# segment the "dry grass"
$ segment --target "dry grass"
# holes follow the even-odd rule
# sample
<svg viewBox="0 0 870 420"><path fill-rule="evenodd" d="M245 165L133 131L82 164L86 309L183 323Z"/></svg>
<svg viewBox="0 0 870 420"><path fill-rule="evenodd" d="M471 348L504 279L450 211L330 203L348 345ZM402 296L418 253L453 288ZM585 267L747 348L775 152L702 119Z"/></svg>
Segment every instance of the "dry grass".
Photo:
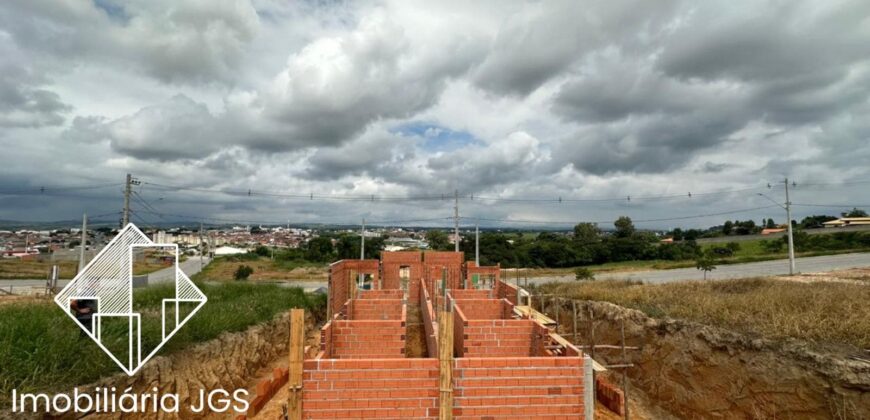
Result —
<svg viewBox="0 0 870 420"><path fill-rule="evenodd" d="M47 279L51 269L52 263L48 261L44 261L23 260L16 258L5 258L0 260L0 279ZM77 267L77 261L58 261L54 263L59 266L61 279L70 279L75 276Z"/></svg>
<svg viewBox="0 0 870 420"><path fill-rule="evenodd" d="M248 264L254 271L247 281L280 281L284 280L305 281L327 281L327 265L307 266L297 266L270 260L269 258L262 257L254 260L236 260L228 258L218 258L211 262L202 272L197 274L194 279L200 281L233 281L233 275L239 266Z"/></svg>
<svg viewBox="0 0 870 420"><path fill-rule="evenodd" d="M549 284L541 287L541 292L586 300L606 301L645 312L652 317L669 317L693 321L774 339L797 338L824 345L846 345L870 349L870 289L867 285L832 282L807 283L758 278L707 282L684 282L655 285L616 280L575 283Z"/></svg>

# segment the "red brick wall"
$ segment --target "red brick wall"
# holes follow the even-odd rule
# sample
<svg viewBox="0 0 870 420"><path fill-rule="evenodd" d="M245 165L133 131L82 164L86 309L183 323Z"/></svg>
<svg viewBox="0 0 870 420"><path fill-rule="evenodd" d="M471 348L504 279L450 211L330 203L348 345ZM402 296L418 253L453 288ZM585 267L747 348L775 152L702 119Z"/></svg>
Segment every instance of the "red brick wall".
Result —
<svg viewBox="0 0 870 420"><path fill-rule="evenodd" d="M361 291L356 298L361 299L403 299L404 295L403 291L399 290L387 289L382 290L375 290Z"/></svg>
<svg viewBox="0 0 870 420"><path fill-rule="evenodd" d="M515 285L502 281L495 283L499 286L496 289L498 299L506 299L514 305L517 305L517 290Z"/></svg>
<svg viewBox="0 0 870 420"><path fill-rule="evenodd" d="M453 415L458 418L537 418L543 417L554 418L581 418L583 414L583 358L557 358L511 357L509 358L460 358L454 360L454 404Z"/></svg>
<svg viewBox="0 0 870 420"><path fill-rule="evenodd" d="M461 357L484 357L537 356L535 343L537 330L534 321L528 320L468 320L463 323L462 340L459 345L461 346Z"/></svg>
<svg viewBox="0 0 870 420"><path fill-rule="evenodd" d="M472 276L477 273L480 277L480 281L483 282L485 278L491 276L494 283L500 282L500 276L501 270L500 265L494 266L476 266L475 261L468 261L466 264L467 288L472 288Z"/></svg>
<svg viewBox="0 0 870 420"><path fill-rule="evenodd" d="M459 289L458 289L454 289L449 291L449 293L453 299L459 300L466 299L491 299L495 297L494 291L488 290Z"/></svg>
<svg viewBox="0 0 870 420"><path fill-rule="evenodd" d="M404 306L401 299L355 299L350 302L351 311L348 319L353 320L402 320L404 313Z"/></svg>
<svg viewBox="0 0 870 420"><path fill-rule="evenodd" d="M430 282L437 281L439 285L443 275L443 269L447 268L447 289L453 289L462 288L464 276L463 268L464 252L432 251L424 251L423 256L424 272Z"/></svg>
<svg viewBox="0 0 870 420"><path fill-rule="evenodd" d="M454 304L464 318L468 320L481 319L507 319L511 317L511 313L513 306L504 300L488 299L464 299L460 300L455 300Z"/></svg>
<svg viewBox="0 0 870 420"><path fill-rule="evenodd" d="M438 419L438 361L434 359L379 359L375 360L306 360L304 364L303 385L303 409L305 419L336 418L391 419Z"/></svg>
<svg viewBox="0 0 870 420"><path fill-rule="evenodd" d="M403 357L405 349L405 326L403 320L385 321L363 320L356 321L336 320L332 322L331 348L323 352L333 358L340 359L353 358L358 359L373 358L392 358Z"/></svg>
<svg viewBox="0 0 870 420"><path fill-rule="evenodd" d="M339 309L347 300L351 298L352 287L355 288L356 282L356 277L360 274L371 274L373 279L373 287L378 287L379 281L379 260L340 260L330 265L329 269L328 288L328 293L330 304L330 314L337 313Z"/></svg>
<svg viewBox="0 0 870 420"><path fill-rule="evenodd" d="M437 315L431 299L428 292L428 289L423 281L421 281L420 304L420 309L422 313L422 320L427 338L427 348L429 357L438 357L438 334Z"/></svg>
<svg viewBox="0 0 870 420"><path fill-rule="evenodd" d="M422 253L418 251L384 252L381 253L381 265L383 281L383 289L401 289L400 266L410 266L409 291L409 300L416 301L419 297L419 282L423 277Z"/></svg>
<svg viewBox="0 0 870 420"><path fill-rule="evenodd" d="M599 375L600 376L596 376L596 398L600 403L612 411L620 415L624 415L624 410L625 404L623 391L614 385L604 377Z"/></svg>

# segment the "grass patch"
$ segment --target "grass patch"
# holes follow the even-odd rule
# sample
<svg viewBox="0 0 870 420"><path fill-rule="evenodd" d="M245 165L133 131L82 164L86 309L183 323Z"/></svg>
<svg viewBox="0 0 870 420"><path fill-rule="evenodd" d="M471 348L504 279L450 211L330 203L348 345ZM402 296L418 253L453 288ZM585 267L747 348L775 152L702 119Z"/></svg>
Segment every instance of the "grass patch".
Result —
<svg viewBox="0 0 870 420"><path fill-rule="evenodd" d="M192 278L196 281L234 281L233 275L240 265L247 265L254 269L253 273L247 281L274 281L285 280L308 281L327 281L327 268L326 264L295 260L272 260L268 257L257 256L253 253L242 257L231 256L217 257Z"/></svg>
<svg viewBox="0 0 870 420"><path fill-rule="evenodd" d="M709 282L681 282L662 284L643 284L631 281L610 280L575 283L546 284L540 287L539 292L584 300L605 301L642 311L653 317L669 317L688 320L725 328L748 334L775 339L796 338L824 345L843 345L870 349L870 287L859 284L831 283L804 283L762 278L750 278Z"/></svg>
<svg viewBox="0 0 870 420"><path fill-rule="evenodd" d="M12 388L22 392L47 392L67 390L73 386L91 383L102 377L122 372L89 337L81 337L77 325L54 304L46 302L24 304L12 304L0 306L0 406L8 406ZM166 355L194 344L214 339L221 333L242 331L250 326L271 320L275 315L295 307L302 307L320 317L325 311L326 298L322 295L307 295L299 288L282 288L275 285L259 285L244 283L230 283L221 285L198 285L210 300L161 350L157 355ZM137 292L136 300L143 310L160 310L160 297L165 294L167 285L151 287ZM159 321L147 321L143 318L143 333L148 330L160 331Z"/></svg>
<svg viewBox="0 0 870 420"><path fill-rule="evenodd" d="M70 279L75 276L78 264L77 261L57 261L53 263L46 261L24 260L16 258L4 258L0 260L0 279L47 279L51 271L52 265L58 265L60 271L59 275L61 279Z"/></svg>

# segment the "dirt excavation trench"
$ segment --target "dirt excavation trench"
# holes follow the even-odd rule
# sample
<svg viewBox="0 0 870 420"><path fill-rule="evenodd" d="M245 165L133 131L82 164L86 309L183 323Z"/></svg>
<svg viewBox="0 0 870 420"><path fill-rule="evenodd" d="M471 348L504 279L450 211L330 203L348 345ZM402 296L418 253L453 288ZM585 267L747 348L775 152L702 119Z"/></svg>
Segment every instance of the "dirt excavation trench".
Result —
<svg viewBox="0 0 870 420"><path fill-rule="evenodd" d="M629 398L631 402L641 401L677 418L704 419L870 419L870 363L850 357L855 352L822 352L801 341L776 342L758 338L753 339L725 330L694 323L649 318L644 313L604 302L577 301L578 312L587 318L578 318L578 343L620 344L620 323L625 322L626 345L639 348L628 352L629 361L636 365L627 371L630 379ZM594 357L602 364L620 364L623 360L619 349L600 349ZM567 308L560 316L564 321L561 330L567 338L572 336L571 308ZM621 383L621 373L613 371L607 373L613 383ZM591 312L594 320L589 328L588 316Z"/></svg>

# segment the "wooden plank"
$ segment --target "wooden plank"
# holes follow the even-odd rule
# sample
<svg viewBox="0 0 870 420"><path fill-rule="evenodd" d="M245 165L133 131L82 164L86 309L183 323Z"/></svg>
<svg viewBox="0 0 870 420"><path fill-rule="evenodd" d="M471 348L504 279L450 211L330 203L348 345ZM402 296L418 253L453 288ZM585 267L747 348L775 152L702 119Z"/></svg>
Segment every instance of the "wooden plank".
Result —
<svg viewBox="0 0 870 420"><path fill-rule="evenodd" d="M453 350L453 312L441 311L439 314L439 376L439 420L451 420L453 412L453 390L452 386Z"/></svg>
<svg viewBox="0 0 870 420"><path fill-rule="evenodd" d="M291 309L289 369L289 376L288 383L289 387L288 408L288 418L291 420L302 420L302 390L305 331L304 309Z"/></svg>

